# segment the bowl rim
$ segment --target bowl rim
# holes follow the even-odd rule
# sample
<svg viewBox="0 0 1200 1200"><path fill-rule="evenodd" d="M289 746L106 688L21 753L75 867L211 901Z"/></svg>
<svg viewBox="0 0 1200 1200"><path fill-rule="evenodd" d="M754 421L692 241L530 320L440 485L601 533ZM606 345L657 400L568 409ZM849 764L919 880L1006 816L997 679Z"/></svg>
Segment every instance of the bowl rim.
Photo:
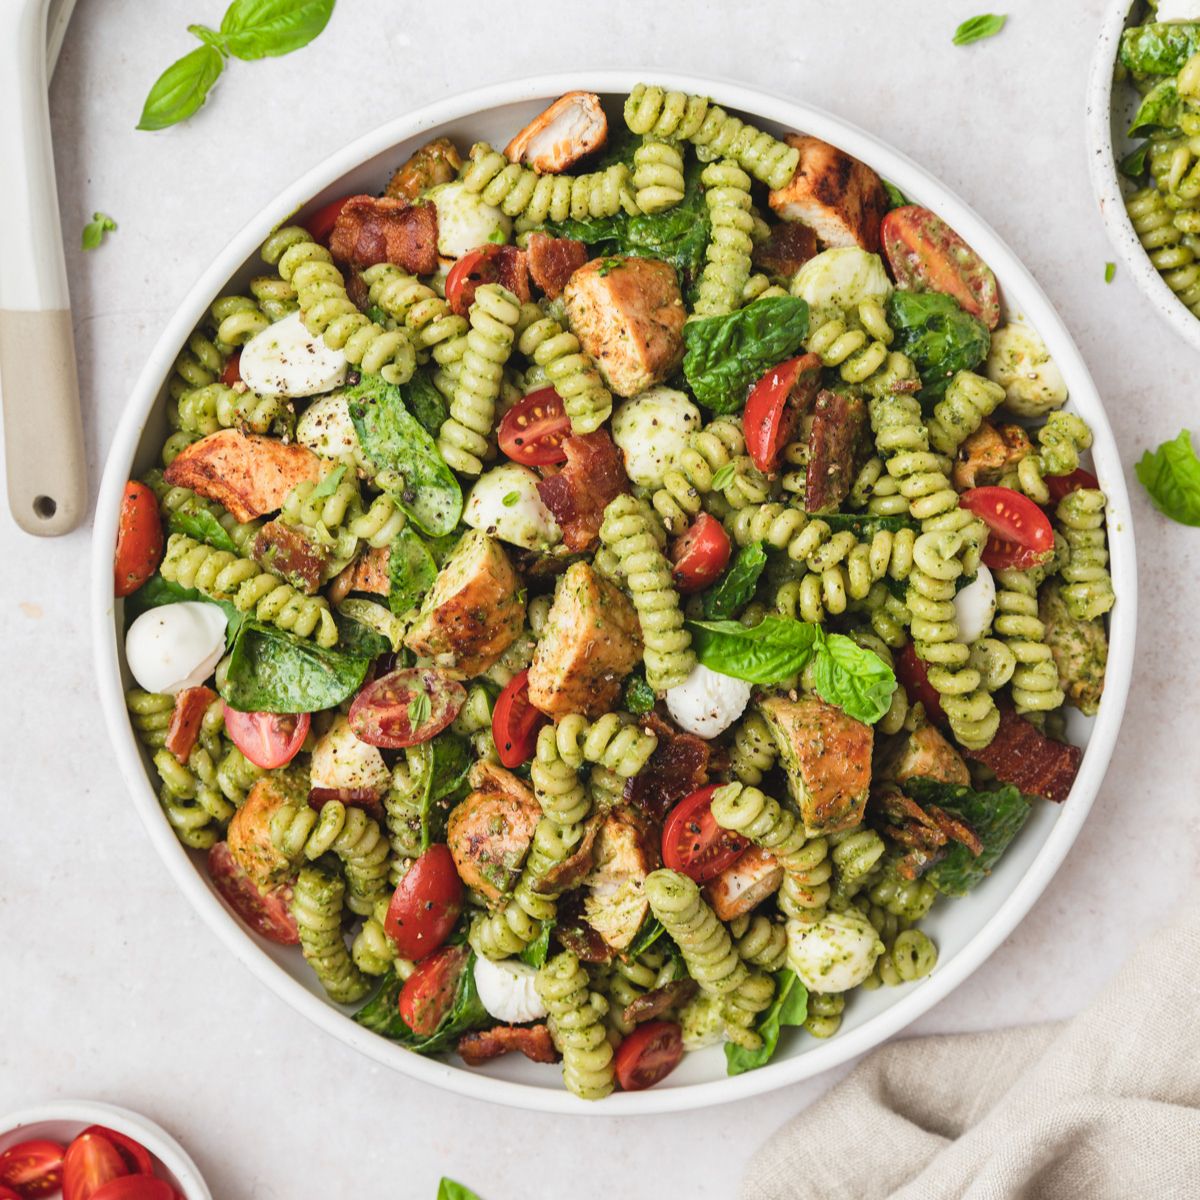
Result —
<svg viewBox="0 0 1200 1200"><path fill-rule="evenodd" d="M732 81L665 72L585 69L506 81L453 96L391 120L342 147L287 186L235 235L189 290L151 352L115 434L101 483L94 529L91 603L98 684L110 737L135 804L153 845L189 901L218 937L260 981L315 1024L374 1060L420 1080L475 1099L546 1112L611 1116L680 1111L742 1099L809 1078L878 1045L932 1007L976 969L1010 933L1044 889L1074 841L1099 788L1116 741L1132 671L1137 602L1133 525L1118 450L1100 399L1081 356L1051 304L1020 260L963 201L923 168L872 135L822 109ZM1119 601L1110 616L1111 642L1105 693L1074 788L1028 868L996 911L948 962L917 987L899 994L886 1011L829 1041L736 1077L638 1092L615 1092L600 1105L585 1103L562 1089L506 1081L417 1055L368 1031L287 974L225 909L163 818L125 710L112 591L112 552L122 492L142 433L175 356L213 298L278 223L314 202L342 176L391 146L443 122L467 119L495 106L556 96L575 88L622 95L646 77L667 87L712 96L723 105L814 134L867 161L909 195L934 207L999 272L1012 315L1021 312L1041 334L1093 429L1095 467L1107 495L1110 568Z"/></svg>
<svg viewBox="0 0 1200 1200"><path fill-rule="evenodd" d="M184 1191L185 1200L212 1200L212 1195L197 1166L177 1140L157 1123L134 1111L102 1101L78 1099L63 1099L25 1108L0 1115L0 1138L19 1132L22 1128L46 1122L77 1122L84 1126L103 1125L137 1140L172 1173Z"/></svg>
<svg viewBox="0 0 1200 1200"><path fill-rule="evenodd" d="M1129 271L1137 287L1150 302L1157 314L1196 350L1200 350L1200 320L1172 291L1143 248L1125 207L1125 194L1118 169L1113 136L1114 69L1121 34L1130 11L1138 0L1112 0L1103 21L1091 62L1087 89L1086 120L1089 175L1108 239Z"/></svg>

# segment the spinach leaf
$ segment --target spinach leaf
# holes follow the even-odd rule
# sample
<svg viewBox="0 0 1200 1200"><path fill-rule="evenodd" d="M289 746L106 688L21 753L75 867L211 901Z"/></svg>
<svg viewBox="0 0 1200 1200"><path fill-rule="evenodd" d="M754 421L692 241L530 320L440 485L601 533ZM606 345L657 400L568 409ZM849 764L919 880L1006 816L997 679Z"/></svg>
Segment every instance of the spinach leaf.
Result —
<svg viewBox="0 0 1200 1200"><path fill-rule="evenodd" d="M168 528L170 532L182 533L207 544L218 550L239 554L239 550L219 521L207 508L188 499L178 508L171 511L168 516Z"/></svg>
<svg viewBox="0 0 1200 1200"><path fill-rule="evenodd" d="M425 850L442 836L447 809L463 794L472 759L469 742L464 737L447 730L430 741L409 748L406 752L406 763L411 783L406 797L417 809L421 851Z"/></svg>
<svg viewBox="0 0 1200 1200"><path fill-rule="evenodd" d="M391 651L393 647L389 639L367 623L356 618L354 609L350 607L349 611L334 610L334 618L340 636L335 648L341 653L373 659Z"/></svg>
<svg viewBox="0 0 1200 1200"><path fill-rule="evenodd" d="M442 425L449 415L447 404L433 382L429 368L420 368L414 374L408 383L402 386L405 401L411 412L430 435L436 438Z"/></svg>
<svg viewBox="0 0 1200 1200"><path fill-rule="evenodd" d="M800 347L808 331L809 305L802 299L789 296L762 298L725 316L702 318L688 322L684 328L685 354L682 371L698 402L718 414L734 413L742 409L751 386L767 369L794 354Z"/></svg>
<svg viewBox="0 0 1200 1200"><path fill-rule="evenodd" d="M949 784L925 778L913 778L902 784L904 792L922 805L935 804L970 826L983 844L983 851L977 858L961 843L951 842L945 857L927 872L925 877L940 891L949 896L963 896L982 882L1024 824L1032 809L1032 802L1014 786L1008 785L991 792L978 792L969 787Z"/></svg>
<svg viewBox="0 0 1200 1200"><path fill-rule="evenodd" d="M747 627L733 620L687 622L698 661L715 671L756 684L777 683L802 671L814 653L818 638L818 626L791 618L768 614L757 626Z"/></svg>
<svg viewBox="0 0 1200 1200"><path fill-rule="evenodd" d="M364 375L358 384L346 390L350 414L363 451L378 472L377 481L425 533L435 536L450 533L457 524L462 511L461 489L453 473L443 460L431 436L405 407L402 388L387 384L380 376Z"/></svg>
<svg viewBox="0 0 1200 1200"><path fill-rule="evenodd" d="M776 986L775 997L770 1007L764 1012L755 1028L763 1040L760 1048L752 1051L728 1042L724 1045L727 1062L727 1074L733 1076L765 1065L775 1053L782 1026L801 1026L807 1017L808 1001L807 990L792 970L785 968L774 974Z"/></svg>
<svg viewBox="0 0 1200 1200"><path fill-rule="evenodd" d="M743 547L720 579L703 596L704 617L708 620L722 620L735 617L752 599L760 577L767 563L767 555L761 543L757 542Z"/></svg>
<svg viewBox="0 0 1200 1200"><path fill-rule="evenodd" d="M224 611L226 618L226 645L231 645L246 616L230 602L214 600L196 589L190 589L164 579L157 571L135 592L125 599L124 608L126 627L137 617L149 609L183 601L200 601L217 605Z"/></svg>
<svg viewBox="0 0 1200 1200"><path fill-rule="evenodd" d="M358 690L372 661L370 657L320 647L316 643L254 620L245 620L234 640L224 687L220 691L223 699L236 711L294 713L312 712L335 707Z"/></svg>
<svg viewBox="0 0 1200 1200"><path fill-rule="evenodd" d="M430 550L421 537L407 524L395 536L390 549L388 564L390 585L388 599L389 607L394 614L402 615L417 607L437 578L437 568Z"/></svg>
<svg viewBox="0 0 1200 1200"><path fill-rule="evenodd" d="M848 715L865 724L874 724L888 711L897 681L892 670L878 655L840 634L826 634L818 626L818 640L813 682L816 691L826 702L842 708Z"/></svg>
<svg viewBox="0 0 1200 1200"><path fill-rule="evenodd" d="M658 941L665 931L663 925L651 914L646 916L637 934L625 952L626 959L630 962L634 962L654 944Z"/></svg>
<svg viewBox="0 0 1200 1200"><path fill-rule="evenodd" d="M911 202L897 186L885 179L882 182L888 198L889 210L910 205Z"/></svg>
<svg viewBox="0 0 1200 1200"><path fill-rule="evenodd" d="M1135 74L1143 77L1154 75L1175 76L1191 56L1200 49L1200 23L1155 23L1126 29L1121 38L1119 56L1121 64Z"/></svg>
<svg viewBox="0 0 1200 1200"><path fill-rule="evenodd" d="M657 698L656 693L651 689L642 673L634 673L628 677L624 689L623 703L626 711L634 715L642 715L652 710Z"/></svg>
<svg viewBox="0 0 1200 1200"><path fill-rule="evenodd" d="M439 1182L436 1200L482 1200L478 1195L463 1185L444 1176Z"/></svg>
<svg viewBox="0 0 1200 1200"><path fill-rule="evenodd" d="M1131 179L1140 179L1146 171L1150 142L1145 140L1122 158L1118 164L1118 168L1122 174Z"/></svg>
<svg viewBox="0 0 1200 1200"><path fill-rule="evenodd" d="M548 954L551 935L555 924L554 920L542 921L540 934L517 955L525 963L539 969L546 961Z"/></svg>
<svg viewBox="0 0 1200 1200"><path fill-rule="evenodd" d="M343 627L342 621L338 621L340 635L337 648L351 653L368 654L374 658L390 649L403 659L408 653L403 646L403 638L409 626L402 618L395 615L381 603L359 597L352 597L340 602L335 613L335 622L339 617L369 632L369 637L364 633L348 637ZM397 666L410 665L407 661L397 661ZM385 650L375 651L374 646L385 646Z"/></svg>
<svg viewBox="0 0 1200 1200"><path fill-rule="evenodd" d="M893 292L887 303L888 320L896 335L895 348L905 353L912 359L925 386L919 395L926 399L941 397L954 374L961 370L972 370L986 358L990 348L990 334L985 324L964 311L952 297L943 293L898 290Z"/></svg>
<svg viewBox="0 0 1200 1200"><path fill-rule="evenodd" d="M1135 467L1135 473L1157 509L1172 520L1191 526L1200 526L1200 462L1192 445L1189 431L1183 429L1175 439L1162 443L1154 452L1146 451Z"/></svg>
<svg viewBox="0 0 1200 1200"><path fill-rule="evenodd" d="M1144 136L1150 132L1173 128L1178 125L1180 113L1180 102L1175 79L1165 79L1156 85L1146 94L1127 132L1130 137L1140 133Z"/></svg>

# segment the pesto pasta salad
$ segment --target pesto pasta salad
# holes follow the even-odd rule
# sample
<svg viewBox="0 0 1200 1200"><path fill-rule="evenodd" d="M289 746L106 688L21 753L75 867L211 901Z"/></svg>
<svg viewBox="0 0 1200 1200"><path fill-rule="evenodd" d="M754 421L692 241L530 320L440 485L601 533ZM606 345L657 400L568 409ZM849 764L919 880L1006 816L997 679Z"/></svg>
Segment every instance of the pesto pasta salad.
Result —
<svg viewBox="0 0 1200 1200"><path fill-rule="evenodd" d="M116 594L124 598L129 714L159 777L162 812L233 910L263 938L297 946L327 994L366 1028L424 1055L456 1054L472 1067L512 1051L560 1067L566 1087L586 1100L658 1083L690 1049L723 1042L730 1074L764 1065L783 1039L834 1036L854 989L911 986L937 968L938 949L919 923L939 897L961 898L982 882L1037 803L1066 798L1082 754L1065 740L1065 705L1093 714L1101 701L1113 591L1106 564L1105 497L1081 460L1092 439L1038 333L1007 317L992 271L953 230L836 147L797 132L780 141L700 97L641 85L609 114L593 93L566 94L500 148L432 140L399 166L378 195L350 195L270 234L246 293L219 297L174 364L161 465L128 484L116 552Z"/></svg>

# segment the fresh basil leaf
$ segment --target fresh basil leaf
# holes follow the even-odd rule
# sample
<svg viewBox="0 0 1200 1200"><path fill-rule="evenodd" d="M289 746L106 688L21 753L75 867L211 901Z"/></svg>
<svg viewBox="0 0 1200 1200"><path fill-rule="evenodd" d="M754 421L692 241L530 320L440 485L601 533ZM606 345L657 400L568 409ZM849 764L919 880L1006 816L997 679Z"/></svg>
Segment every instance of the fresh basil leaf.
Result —
<svg viewBox="0 0 1200 1200"><path fill-rule="evenodd" d="M1113 262L1107 262L1105 268L1105 272L1104 276L1106 284L1110 284L1115 277L1116 271L1116 264Z"/></svg>
<svg viewBox="0 0 1200 1200"><path fill-rule="evenodd" d="M727 1074L733 1076L765 1065L775 1053L782 1026L802 1026L807 1016L808 992L792 970L785 968L774 974L776 987L774 1000L769 1008L765 1010L755 1028L763 1042L757 1050L748 1050L731 1042L726 1043Z"/></svg>
<svg viewBox="0 0 1200 1200"><path fill-rule="evenodd" d="M335 0L233 0L223 18L220 31L228 52L243 60L254 60L269 56L280 56L304 47L322 32L332 15Z"/></svg>
<svg viewBox="0 0 1200 1200"><path fill-rule="evenodd" d="M953 44L957 46L967 45L997 35L1003 28L1007 19L1007 15L982 14L965 20L958 26L953 36Z"/></svg>
<svg viewBox="0 0 1200 1200"><path fill-rule="evenodd" d="M645 917L637 934L625 952L626 958L629 962L636 962L638 958L660 939L665 932L664 927L651 913Z"/></svg>
<svg viewBox="0 0 1200 1200"><path fill-rule="evenodd" d="M478 1195L463 1185L444 1176L439 1182L436 1200L482 1200Z"/></svg>
<svg viewBox="0 0 1200 1200"><path fill-rule="evenodd" d="M107 232L116 231L118 227L116 222L106 214L94 211L92 220L83 227L81 239L82 249L86 251L98 248L101 244Z"/></svg>
<svg viewBox="0 0 1200 1200"><path fill-rule="evenodd" d="M418 534L406 525L397 533L390 548L388 564L390 584L388 603L392 612L400 616L418 606L436 579L437 569L430 549Z"/></svg>
<svg viewBox="0 0 1200 1200"><path fill-rule="evenodd" d="M1121 173L1131 179L1140 179L1146 172L1150 142L1146 141L1133 149L1120 160L1118 167Z"/></svg>
<svg viewBox="0 0 1200 1200"><path fill-rule="evenodd" d="M969 825L984 846L978 858L965 846L958 842L950 842L944 857L924 875L940 891L949 896L963 896L984 880L1024 824L1032 810L1032 801L1014 786L1008 785L991 792L979 792L969 787L923 778L906 780L902 786L906 794L923 806L936 805Z"/></svg>
<svg viewBox="0 0 1200 1200"><path fill-rule="evenodd" d="M462 511L463 498L457 479L443 460L432 437L406 409L401 388L388 384L378 375L363 375L359 383L345 391L352 420L364 453L380 474L377 480L425 533L435 536L447 534L455 529Z"/></svg>
<svg viewBox="0 0 1200 1200"><path fill-rule="evenodd" d="M911 202L896 185L885 179L882 182L889 201L889 209L909 206Z"/></svg>
<svg viewBox="0 0 1200 1200"><path fill-rule="evenodd" d="M230 602L215 600L196 589L190 589L165 579L157 571L135 592L124 599L124 611L126 627L141 614L152 608L184 601L200 601L213 604L222 609L226 617L226 645L231 645L246 616Z"/></svg>
<svg viewBox="0 0 1200 1200"><path fill-rule="evenodd" d="M427 721L432 711L432 703L428 694L422 692L414 695L409 703L407 712L410 729L416 729Z"/></svg>
<svg viewBox="0 0 1200 1200"><path fill-rule="evenodd" d="M887 302L888 320L896 335L894 346L913 360L924 386L920 394L923 399L939 398L959 370L971 370L985 360L990 348L990 332L985 324L963 310L953 297L943 293L895 290Z"/></svg>
<svg viewBox="0 0 1200 1200"><path fill-rule="evenodd" d="M449 414L446 402L432 380L432 375L428 368L422 368L417 370L407 384L402 385L403 396L409 409L419 422L435 439Z"/></svg>
<svg viewBox="0 0 1200 1200"><path fill-rule="evenodd" d="M703 596L704 617L708 620L723 620L736 617L753 597L759 580L766 566L768 558L762 543L755 542L741 548L723 575Z"/></svg>
<svg viewBox="0 0 1200 1200"><path fill-rule="evenodd" d="M623 705L626 711L634 715L643 715L653 709L657 699L656 693L648 684L643 673L634 673L629 676L625 684L623 696Z"/></svg>
<svg viewBox="0 0 1200 1200"><path fill-rule="evenodd" d="M444 732L430 742L433 752L429 794L431 803L436 804L458 796L462 790L473 762L470 743L464 736L451 732Z"/></svg>
<svg viewBox="0 0 1200 1200"><path fill-rule="evenodd" d="M331 496L341 484L347 469L345 464L341 464L322 479L308 496L310 500Z"/></svg>
<svg viewBox="0 0 1200 1200"><path fill-rule="evenodd" d="M289 713L313 712L335 707L357 691L362 684L371 662L369 657L338 652L257 621L246 620L234 640L224 687L220 691L223 699L237 711Z"/></svg>
<svg viewBox="0 0 1200 1200"><path fill-rule="evenodd" d="M1130 137L1140 133L1144 136L1150 133L1172 128L1178 126L1181 108L1175 80L1165 79L1153 87L1145 96L1127 132Z"/></svg>
<svg viewBox="0 0 1200 1200"><path fill-rule="evenodd" d="M735 462L731 461L721 467L712 477L711 486L711 491L723 491L726 486L733 480L736 470L736 466Z"/></svg>
<svg viewBox="0 0 1200 1200"><path fill-rule="evenodd" d="M542 921L540 934L520 952L518 956L526 964L539 969L546 961L549 949L551 934L556 923L552 920Z"/></svg>
<svg viewBox="0 0 1200 1200"><path fill-rule="evenodd" d="M1138 76L1176 76L1189 58L1200 49L1200 24L1192 22L1178 23L1158 23L1126 28L1121 37L1119 59L1122 65Z"/></svg>
<svg viewBox="0 0 1200 1200"><path fill-rule="evenodd" d="M751 385L769 368L787 358L800 348L808 330L808 304L802 299L788 296L761 298L725 316L709 317L689 321L684 327L685 355L683 362L683 373L697 401L717 414L735 413L742 409Z"/></svg>
<svg viewBox="0 0 1200 1200"><path fill-rule="evenodd" d="M218 550L225 551L236 554L240 553L237 547L219 521L207 508L195 503L190 499L169 513L167 522L170 532L178 532L203 542Z"/></svg>
<svg viewBox="0 0 1200 1200"><path fill-rule="evenodd" d="M147 96L137 128L150 131L166 128L191 116L203 105L209 91L224 69L225 60L219 51L210 45L202 45L171 65L159 76Z"/></svg>
<svg viewBox="0 0 1200 1200"><path fill-rule="evenodd" d="M813 681L815 689L826 702L839 707L853 718L866 724L874 724L888 711L896 684L896 678L891 668L877 655L842 634L825 634L821 631L818 642Z"/></svg>
<svg viewBox="0 0 1200 1200"><path fill-rule="evenodd" d="M1192 446L1190 432L1183 429L1175 439L1162 443L1154 452L1146 451L1135 467L1135 473L1157 509L1170 519L1189 526L1200 526L1200 462Z"/></svg>
<svg viewBox="0 0 1200 1200"><path fill-rule="evenodd" d="M780 682L803 670L815 651L819 626L783 616L769 615L759 624L750 628L731 620L687 622L698 660L712 670L753 683L768 684Z"/></svg>

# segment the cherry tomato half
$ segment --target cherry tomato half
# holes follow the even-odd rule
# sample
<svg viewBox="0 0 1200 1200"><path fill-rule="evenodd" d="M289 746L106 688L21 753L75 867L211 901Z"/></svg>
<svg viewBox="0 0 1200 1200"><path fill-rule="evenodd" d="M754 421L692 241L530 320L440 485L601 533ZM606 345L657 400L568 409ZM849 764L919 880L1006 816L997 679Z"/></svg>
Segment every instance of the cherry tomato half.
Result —
<svg viewBox="0 0 1200 1200"><path fill-rule="evenodd" d="M304 227L314 240L327 245L340 212L351 196L345 196L330 202L318 209L304 223Z"/></svg>
<svg viewBox="0 0 1200 1200"><path fill-rule="evenodd" d="M468 252L457 261L447 276L445 288L446 299L454 313L460 316L466 316L474 299L476 289L483 284L499 282L500 272L499 258L502 246L495 244L488 244Z"/></svg>
<svg viewBox="0 0 1200 1200"><path fill-rule="evenodd" d="M531 392L509 410L502 419L498 431L499 446L503 453L512 460L528 466L549 465L565 461L567 456L563 446L564 439L570 435L571 427L560 397L554 388L546 387Z"/></svg>
<svg viewBox="0 0 1200 1200"><path fill-rule="evenodd" d="M728 564L731 553L731 543L728 535L719 521L709 514L701 512L686 531L673 541L670 548L670 557L673 564L673 578L679 591L685 594L697 592L706 588L718 578Z"/></svg>
<svg viewBox="0 0 1200 1200"><path fill-rule="evenodd" d="M464 946L448 946L421 962L403 985L398 1001L400 1016L413 1032L422 1038L433 1034L452 1005L460 976L468 961L469 952Z"/></svg>
<svg viewBox="0 0 1200 1200"><path fill-rule="evenodd" d="M994 274L980 256L952 229L934 213L920 206L910 205L891 210L883 219L880 230L883 249L896 281L902 288L940 292L950 295L968 312L982 320L991 329L997 328L1000 316L998 286Z"/></svg>
<svg viewBox="0 0 1200 1200"><path fill-rule="evenodd" d="M348 720L353 731L360 740L377 747L400 749L429 741L454 720L466 699L466 692L461 684L434 668L403 668L388 673L369 684L360 691L351 705Z"/></svg>
<svg viewBox="0 0 1200 1200"><path fill-rule="evenodd" d="M1099 482L1096 476L1083 468L1079 468L1067 475L1055 476L1046 476L1044 480L1050 495L1051 504L1056 505L1066 495L1076 490L1085 489L1099 489Z"/></svg>
<svg viewBox="0 0 1200 1200"><path fill-rule="evenodd" d="M129 1175L112 1180L102 1186L92 1194L92 1200L175 1200L176 1193L173 1187L162 1179L143 1175Z"/></svg>
<svg viewBox="0 0 1200 1200"><path fill-rule="evenodd" d="M419 962L441 947L453 929L462 910L463 888L450 850L445 844L435 843L419 856L399 882L389 904L384 923L385 930L404 958Z"/></svg>
<svg viewBox="0 0 1200 1200"><path fill-rule="evenodd" d="M54 1193L61 1187L63 1171L64 1146L48 1139L32 1139L12 1146L0 1153L0 1184L13 1189L19 1198L41 1197Z"/></svg>
<svg viewBox="0 0 1200 1200"><path fill-rule="evenodd" d="M183 689L177 693L164 745L182 765L186 762L196 742L206 710L216 698L216 693L204 686Z"/></svg>
<svg viewBox="0 0 1200 1200"><path fill-rule="evenodd" d="M239 348L227 361L221 375L220 382L226 386L232 387L241 381L240 366L241 352Z"/></svg>
<svg viewBox="0 0 1200 1200"><path fill-rule="evenodd" d="M711 813L711 798L721 784L713 784L693 792L679 803L668 815L662 833L662 859L666 867L686 874L696 882L702 884L714 878L739 858L750 845L745 839L719 826Z"/></svg>
<svg viewBox="0 0 1200 1200"><path fill-rule="evenodd" d="M280 714L260 712L240 712L223 703L225 730L230 738L250 762L265 769L273 769L284 766L294 758L301 748L308 733L311 722L310 714Z"/></svg>
<svg viewBox="0 0 1200 1200"><path fill-rule="evenodd" d="M621 1042L616 1051L614 1061L615 1074L622 1089L627 1091L640 1090L653 1086L670 1074L682 1059L683 1046L680 1026L674 1022L662 1020L649 1022L639 1025Z"/></svg>
<svg viewBox="0 0 1200 1200"><path fill-rule="evenodd" d="M290 907L291 887L287 886L264 892L260 890L234 859L225 841L214 843L208 854L208 870L216 889L244 923L264 938L282 945L294 945L299 943L298 928Z"/></svg>
<svg viewBox="0 0 1200 1200"><path fill-rule="evenodd" d="M149 487L137 481L129 481L126 485L119 520L117 541L114 559L114 597L124 597L130 595L143 585L156 569L163 555L163 530L156 497Z"/></svg>
<svg viewBox="0 0 1200 1200"><path fill-rule="evenodd" d="M758 470L769 474L776 468L779 456L803 414L810 408L820 386L821 360L816 354L806 354L781 363L767 371L752 388L746 403L743 424L747 451Z"/></svg>
<svg viewBox="0 0 1200 1200"><path fill-rule="evenodd" d="M941 705L939 694L929 681L926 666L917 653L913 644L909 642L894 656L894 667L897 678L905 690L910 702L920 701L924 706L927 716L940 722L945 723L945 715Z"/></svg>
<svg viewBox="0 0 1200 1200"><path fill-rule="evenodd" d="M152 1159L148 1150L135 1140L118 1131L97 1125L93 1125L84 1130L83 1134L96 1134L109 1140L121 1155L130 1173L144 1175L153 1175L154 1171Z"/></svg>
<svg viewBox="0 0 1200 1200"><path fill-rule="evenodd" d="M120 1152L106 1137L90 1132L77 1136L67 1148L63 1162L63 1200L89 1200L105 1184L129 1173Z"/></svg>
<svg viewBox="0 0 1200 1200"><path fill-rule="evenodd" d="M20 1194L8 1187L0 1185L0 1200L24 1200Z"/></svg>
<svg viewBox="0 0 1200 1200"><path fill-rule="evenodd" d="M533 757L539 731L550 719L531 704L529 697L528 670L523 670L511 679L501 692L495 704L492 722L493 738L501 764L510 769L518 767Z"/></svg>
<svg viewBox="0 0 1200 1200"><path fill-rule="evenodd" d="M987 486L969 490L960 496L961 506L981 518L991 531L982 556L983 562L991 569L1028 569L1046 561L1054 551L1054 533L1048 517L1032 500L1013 489L1000 486Z"/></svg>

